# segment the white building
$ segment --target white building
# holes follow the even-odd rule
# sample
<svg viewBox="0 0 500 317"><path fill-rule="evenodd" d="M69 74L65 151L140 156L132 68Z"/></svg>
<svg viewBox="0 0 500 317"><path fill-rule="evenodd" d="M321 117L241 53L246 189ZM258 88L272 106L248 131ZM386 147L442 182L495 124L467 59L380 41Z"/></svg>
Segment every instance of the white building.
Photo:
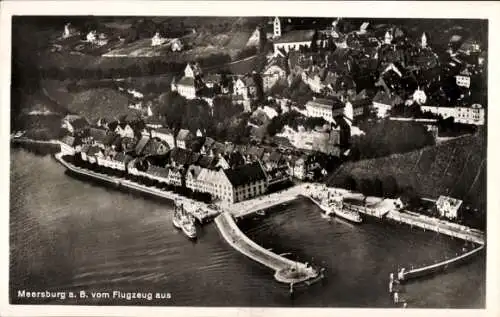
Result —
<svg viewBox="0 0 500 317"><path fill-rule="evenodd" d="M436 202L436 206L440 216L445 217L449 219L456 219L457 217L457 213L462 203L462 200L461 200L446 196L440 196Z"/></svg>
<svg viewBox="0 0 500 317"><path fill-rule="evenodd" d="M427 100L427 97L424 91L419 88L413 93L412 97L413 101L420 105L425 104Z"/></svg>
<svg viewBox="0 0 500 317"><path fill-rule="evenodd" d="M469 107L463 106L453 107L431 106L421 106L421 110L424 112L430 112L442 116L444 119L452 117L454 118L454 122L459 123L477 125L484 125L485 121L485 110L480 104L474 104Z"/></svg>
<svg viewBox="0 0 500 317"><path fill-rule="evenodd" d="M312 117L320 117L331 123L336 121L333 119L338 115L344 114L345 105L342 101L337 98L328 99L316 98L306 103L306 110L307 116Z"/></svg>
<svg viewBox="0 0 500 317"><path fill-rule="evenodd" d="M393 38L392 31L388 30L389 31L386 31L384 38L384 43L387 44L391 44L393 40Z"/></svg>
<svg viewBox="0 0 500 317"><path fill-rule="evenodd" d="M157 138L167 143L169 147L171 149L175 147L175 137L173 132L168 129L164 128L158 128L160 129L155 129L151 131L151 137L153 138Z"/></svg>
<svg viewBox="0 0 500 317"><path fill-rule="evenodd" d="M455 76L457 85L463 87L470 88L470 86L471 80L470 75L464 73Z"/></svg>
<svg viewBox="0 0 500 317"><path fill-rule="evenodd" d="M170 43L170 47L173 52L178 52L183 50L183 45L180 39L173 39Z"/></svg>
<svg viewBox="0 0 500 317"><path fill-rule="evenodd" d="M128 124L118 124L114 132L121 136L123 138L127 137L128 138L134 138L135 133L131 126Z"/></svg>
<svg viewBox="0 0 500 317"><path fill-rule="evenodd" d="M455 122L460 123L476 125L484 125L485 121L485 109L479 104L474 104L469 107L457 107L456 109L457 113L455 118Z"/></svg>
<svg viewBox="0 0 500 317"><path fill-rule="evenodd" d="M334 147L339 145L340 141L340 129L336 128L329 131L306 130L303 126L299 126L297 131L287 125L286 125L282 131L275 136L286 138L295 148L306 150L316 151L329 154L335 154L336 150Z"/></svg>
<svg viewBox="0 0 500 317"><path fill-rule="evenodd" d="M153 37L152 36L151 42L151 46L153 46L153 47L162 45L167 42L168 39L166 38L161 37L160 33L158 32L157 31Z"/></svg>
<svg viewBox="0 0 500 317"><path fill-rule="evenodd" d="M278 39L274 43L274 50L275 52L282 48L286 53L293 50L298 51L302 47L306 47L310 49L315 32L314 30L295 30L287 33Z"/></svg>
<svg viewBox="0 0 500 317"><path fill-rule="evenodd" d="M275 17L275 18L273 22L273 37L277 38L280 37L281 37L281 23L279 17Z"/></svg>
<svg viewBox="0 0 500 317"><path fill-rule="evenodd" d="M177 91L179 94L187 99L195 99L197 90L196 88L195 77L198 74L199 70L197 67L188 63L184 71L184 76L178 81L173 80L171 86L171 91Z"/></svg>
<svg viewBox="0 0 500 317"><path fill-rule="evenodd" d="M382 118L388 116L391 109L395 106L404 103L404 102L400 96L393 94L388 94L382 90L377 93L373 99L372 104L373 102L373 107L376 111L377 117Z"/></svg>
<svg viewBox="0 0 500 317"><path fill-rule="evenodd" d="M281 68L280 66L276 65L272 65L265 69L262 76L264 89L269 89L275 85L280 79L286 78L286 71Z"/></svg>
<svg viewBox="0 0 500 317"><path fill-rule="evenodd" d="M188 146L193 137L192 133L188 130L184 129L181 129L178 133L176 139L176 143L177 147L184 149L187 149Z"/></svg>
<svg viewBox="0 0 500 317"><path fill-rule="evenodd" d="M422 48L426 48L427 46L427 37L425 32L424 32L421 37L421 46Z"/></svg>

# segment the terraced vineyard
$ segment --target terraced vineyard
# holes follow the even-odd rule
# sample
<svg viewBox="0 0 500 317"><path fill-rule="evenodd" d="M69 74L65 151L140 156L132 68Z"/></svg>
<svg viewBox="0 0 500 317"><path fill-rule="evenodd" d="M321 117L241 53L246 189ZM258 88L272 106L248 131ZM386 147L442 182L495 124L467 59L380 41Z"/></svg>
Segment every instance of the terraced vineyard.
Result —
<svg viewBox="0 0 500 317"><path fill-rule="evenodd" d="M393 176L400 188L411 186L422 197L436 198L440 195L450 195L463 200L475 208L483 209L486 205L486 144L484 134L482 130L473 136L461 137L441 144L402 154L398 154L380 158L344 163L328 180L329 185L341 187L349 175L356 180L382 178L386 176Z"/></svg>

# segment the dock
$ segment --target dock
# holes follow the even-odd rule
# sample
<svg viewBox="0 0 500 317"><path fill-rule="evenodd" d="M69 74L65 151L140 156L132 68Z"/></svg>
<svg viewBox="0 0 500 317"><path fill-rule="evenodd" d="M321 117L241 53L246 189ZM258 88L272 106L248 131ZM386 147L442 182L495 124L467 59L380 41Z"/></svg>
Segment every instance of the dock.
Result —
<svg viewBox="0 0 500 317"><path fill-rule="evenodd" d="M396 210L392 210L387 213L386 218L388 219L424 229L434 231L451 237L456 238L481 245L485 245L485 234L478 230L471 229L465 226L451 222L423 215L416 215L414 214Z"/></svg>
<svg viewBox="0 0 500 317"><path fill-rule="evenodd" d="M273 193L247 200L235 203L229 206L227 205L221 204L220 207L230 213L233 217L238 218L246 217L259 211L263 210L282 204L287 203L296 199L302 194L303 194L305 189L308 184L299 184L279 192Z"/></svg>
<svg viewBox="0 0 500 317"><path fill-rule="evenodd" d="M55 159L69 170L77 174L83 175L109 183L119 187L123 187L154 196L174 201L176 200L183 204L190 206L187 212L197 219L199 223L204 223L218 215L219 211L210 208L205 204L180 195L172 192L146 186L129 180L96 172L75 166L72 164L67 162L62 158L63 154L61 152L54 155Z"/></svg>
<svg viewBox="0 0 500 317"><path fill-rule="evenodd" d="M270 251L257 244L245 235L238 227L232 215L228 212L224 212L215 218L215 222L219 231L228 244L241 253L255 261L275 271L274 278L279 282L289 284L295 284L306 283L319 277L321 273L304 263L293 261Z"/></svg>
<svg viewBox="0 0 500 317"><path fill-rule="evenodd" d="M458 265L469 260L471 258L477 255L485 249L485 245L480 245L479 247L450 259L446 259L440 262L412 269L407 271L403 269L398 275L399 280L403 282L406 281L441 271L445 270L449 267L454 265Z"/></svg>

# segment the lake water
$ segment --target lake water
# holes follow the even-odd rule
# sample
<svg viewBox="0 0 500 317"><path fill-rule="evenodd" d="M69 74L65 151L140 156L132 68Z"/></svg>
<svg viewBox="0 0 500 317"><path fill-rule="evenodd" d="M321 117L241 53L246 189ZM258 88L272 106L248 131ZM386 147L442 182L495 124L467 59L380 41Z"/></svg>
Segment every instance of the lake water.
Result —
<svg viewBox="0 0 500 317"><path fill-rule="evenodd" d="M388 294L388 275L400 265L407 266L428 263L454 255L464 245L460 241L403 226L369 221L358 226L337 220L330 223L322 217L317 207L305 200L299 200L275 209L266 217L241 221L238 225L256 242L278 253L291 253L289 257L324 265L327 270L327 280L300 291L291 299L286 288L273 280L273 272L233 250L222 238L213 223L198 228L198 241L192 242L172 226L172 203L123 192L96 183L77 179L66 174L64 168L49 156L38 156L21 149L13 149L11 153L10 234L11 255L10 275L11 303L21 303L198 306L213 306L356 307L393 307ZM439 275L407 284L402 297L408 300L408 307L432 307L483 308L485 301L485 256L480 256L469 263ZM35 299L18 298L18 290L80 292L137 292L170 293L171 299L136 300L104 299Z"/></svg>

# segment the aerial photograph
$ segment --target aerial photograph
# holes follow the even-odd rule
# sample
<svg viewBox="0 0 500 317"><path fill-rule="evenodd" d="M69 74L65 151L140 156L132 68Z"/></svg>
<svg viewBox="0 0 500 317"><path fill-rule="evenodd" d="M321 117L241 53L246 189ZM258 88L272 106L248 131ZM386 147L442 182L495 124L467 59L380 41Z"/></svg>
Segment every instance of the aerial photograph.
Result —
<svg viewBox="0 0 500 317"><path fill-rule="evenodd" d="M16 15L12 17L10 126L9 297L10 305L72 305L202 307L456 308L485 309L486 275L488 72L488 19L457 19L283 16L53 16Z"/></svg>

